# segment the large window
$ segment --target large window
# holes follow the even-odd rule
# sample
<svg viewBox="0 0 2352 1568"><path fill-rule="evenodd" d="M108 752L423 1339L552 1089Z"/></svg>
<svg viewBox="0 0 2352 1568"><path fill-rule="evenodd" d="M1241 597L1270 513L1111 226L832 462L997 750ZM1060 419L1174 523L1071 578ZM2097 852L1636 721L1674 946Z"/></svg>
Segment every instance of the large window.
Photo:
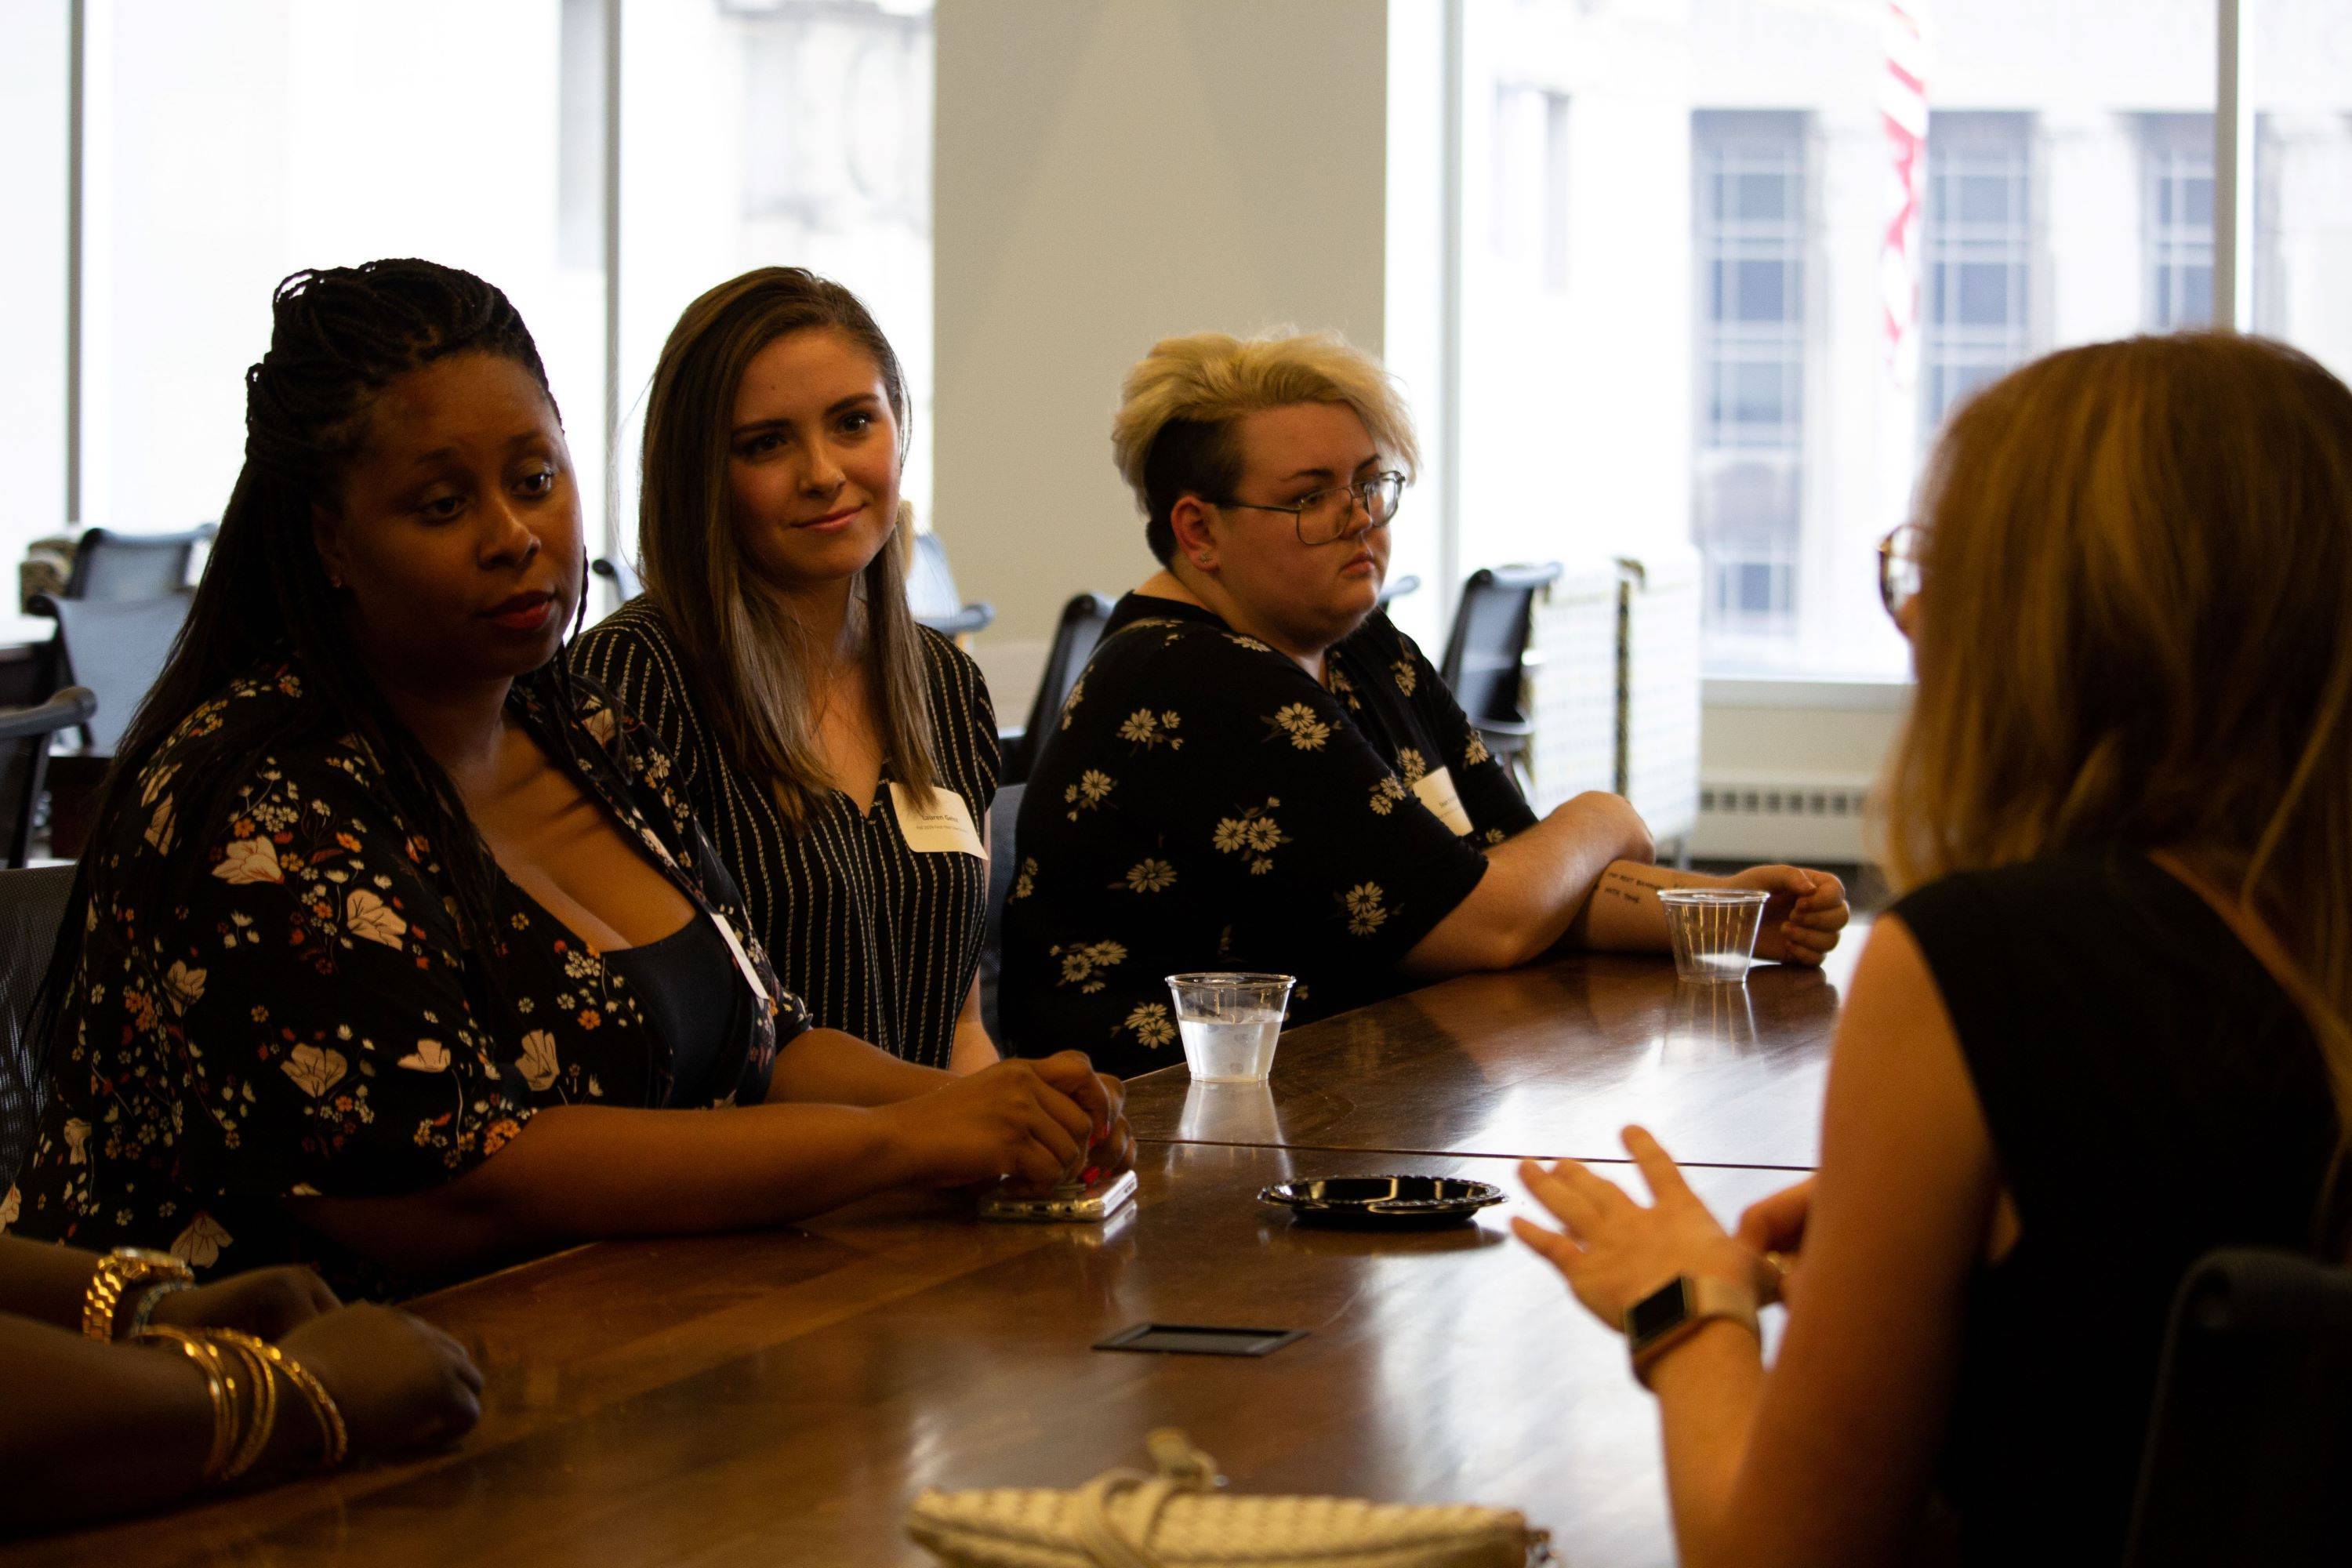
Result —
<svg viewBox="0 0 2352 1568"><path fill-rule="evenodd" d="M2018 113L1942 112L1930 117L1920 302L1923 342L1920 373L1925 424L1931 434L1955 404L2032 355L2032 277L2037 237L2031 174L2033 117Z"/></svg>
<svg viewBox="0 0 2352 1568"><path fill-rule="evenodd" d="M1695 536L1706 561L1707 625L1719 638L1786 636L1795 622L1804 432L1807 216L1806 140L1802 116L1771 111L1700 111L1693 121L1694 198L1698 408Z"/></svg>
<svg viewBox="0 0 2352 1568"><path fill-rule="evenodd" d="M683 308L707 288L756 266L803 266L847 285L869 308L902 360L914 405L912 444L902 491L929 522L931 363L930 159L932 28L929 0L667 0L625 6L620 366L623 396L618 537L625 550L635 540L635 458L644 395L663 342Z"/></svg>
<svg viewBox="0 0 2352 1568"><path fill-rule="evenodd" d="M0 508L0 562L5 562L10 609L14 607L15 568L28 540L58 530L68 513L66 482L68 443L68 38L67 7L39 0L0 0L0 209L7 237L0 242L0 469L9 476L6 505Z"/></svg>
<svg viewBox="0 0 2352 1568"><path fill-rule="evenodd" d="M2145 265L2143 307L2145 327L2158 332L2207 325L2213 321L2214 150L2211 115L2151 114L2141 119L2142 203L2142 244Z"/></svg>
<svg viewBox="0 0 2352 1568"><path fill-rule="evenodd" d="M0 0L0 206L10 225L0 273L0 455L14 474L4 542L13 562L26 539L79 523L168 531L216 518L242 458L244 373L268 345L270 289L293 270L416 255L472 269L507 290L533 330L566 420L593 548L604 547L610 476L619 542L633 538L634 426L659 345L684 304L710 285L755 264L803 264L840 279L866 298L904 359L918 405L908 494L929 494L930 29L929 0ZM81 71L79 224L72 223L69 16L88 18ZM65 298L78 236L79 312Z"/></svg>
<svg viewBox="0 0 2352 1568"><path fill-rule="evenodd" d="M1705 667L1715 676L1892 679L1906 672L1908 656L1876 600L1872 544L1908 515L1923 458L1953 408L2010 367L2053 348L2210 318L2216 0L1988 0L1922 5L1911 0L1467 0L1464 3L1459 559L1464 572L1504 559L1660 557L1696 546L1705 563ZM2244 0L2263 39L2301 27L2293 81L2262 102L2275 293L2293 333L2352 336L2347 223L2346 6L2323 0ZM2278 156L2293 101L2294 158Z"/></svg>
<svg viewBox="0 0 2352 1568"><path fill-rule="evenodd" d="M291 271L395 256L423 256L474 270L507 290L538 338L584 476L603 470L599 257L562 246L567 185L561 174L569 38L583 6L417 0L393 9L368 0L89 0L85 53L77 521L133 530L177 529L218 517L243 455L244 374L268 346L270 290ZM50 532L68 521L60 508L38 530ZM602 489L583 484L592 510ZM63 189L62 162L48 172Z"/></svg>
<svg viewBox="0 0 2352 1568"><path fill-rule="evenodd" d="M2256 234L2252 255L2253 321L2259 331L2287 339L2322 360L2341 378L2352 372L2352 8L2338 0L2247 0L2246 96L2256 118Z"/></svg>

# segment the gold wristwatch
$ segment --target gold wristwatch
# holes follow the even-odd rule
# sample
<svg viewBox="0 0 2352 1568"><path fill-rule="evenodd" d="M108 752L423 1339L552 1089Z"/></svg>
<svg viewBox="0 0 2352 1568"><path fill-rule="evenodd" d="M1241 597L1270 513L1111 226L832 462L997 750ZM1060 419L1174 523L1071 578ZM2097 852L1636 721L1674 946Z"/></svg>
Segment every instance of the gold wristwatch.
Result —
<svg viewBox="0 0 2352 1568"><path fill-rule="evenodd" d="M143 1248L120 1247L100 1257L85 1295L81 1330L87 1337L104 1342L115 1339L117 1313L126 1294L148 1287L179 1288L193 1284L194 1273L188 1263L169 1254Z"/></svg>
<svg viewBox="0 0 2352 1568"><path fill-rule="evenodd" d="M1753 1287L1719 1279L1685 1277L1675 1279L1633 1304L1625 1312L1623 1325L1636 1378L1647 1388L1651 1367L1667 1351L1711 1320L1725 1319L1738 1322L1761 1342L1758 1296Z"/></svg>

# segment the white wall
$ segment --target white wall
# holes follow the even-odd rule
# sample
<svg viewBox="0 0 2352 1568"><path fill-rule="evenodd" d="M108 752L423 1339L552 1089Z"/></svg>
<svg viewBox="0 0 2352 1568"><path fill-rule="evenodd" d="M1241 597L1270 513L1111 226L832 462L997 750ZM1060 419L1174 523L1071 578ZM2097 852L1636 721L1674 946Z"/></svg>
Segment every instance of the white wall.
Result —
<svg viewBox="0 0 2352 1568"><path fill-rule="evenodd" d="M0 470L9 474L9 501L0 511L0 561L8 563L5 606L15 607L15 565L29 539L58 531L65 520L65 468L67 106L67 11L53 0L0 0L0 213L6 214L7 237L0 246Z"/></svg>
<svg viewBox="0 0 2352 1568"><path fill-rule="evenodd" d="M1059 606L1076 591L1124 592L1151 571L1140 517L1111 463L1108 437L1122 375L1160 336L1210 328L1244 333L1279 323L1337 330L1375 353L1383 344L1388 5L1381 0L1273 5L1249 0L939 0L934 177L936 411L933 519L967 596L993 602L1000 619L977 649L1008 720L1018 721Z"/></svg>

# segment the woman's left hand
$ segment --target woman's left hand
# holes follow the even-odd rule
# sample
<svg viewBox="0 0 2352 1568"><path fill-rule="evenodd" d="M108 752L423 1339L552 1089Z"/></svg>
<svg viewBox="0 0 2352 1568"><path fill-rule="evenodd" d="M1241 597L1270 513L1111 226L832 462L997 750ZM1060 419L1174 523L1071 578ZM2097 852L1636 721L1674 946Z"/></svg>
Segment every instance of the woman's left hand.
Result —
<svg viewBox="0 0 2352 1568"><path fill-rule="evenodd" d="M1851 914L1843 880L1830 873L1784 865L1762 865L1723 878L1725 887L1765 891L1769 896L1759 934L1755 956L1767 961L1817 966L1836 945Z"/></svg>
<svg viewBox="0 0 2352 1568"><path fill-rule="evenodd" d="M273 1342L296 1327L341 1305L336 1295L313 1270L297 1266L273 1266L225 1277L208 1284L170 1293L159 1299L150 1317L151 1323L189 1328L226 1328L247 1332Z"/></svg>
<svg viewBox="0 0 2352 1568"><path fill-rule="evenodd" d="M1100 1181L1133 1167L1136 1143L1124 1113L1124 1088L1121 1080L1108 1074L1097 1075L1104 1088L1108 1108L1108 1130L1088 1149L1088 1166L1097 1172L1094 1180Z"/></svg>
<svg viewBox="0 0 2352 1568"><path fill-rule="evenodd" d="M1088 1185L1132 1167L1135 1143L1124 1114L1124 1085L1118 1077L1094 1072L1084 1053L1066 1050L1035 1063L1041 1076L1084 1108L1094 1120L1095 1130L1075 1173L1076 1180Z"/></svg>
<svg viewBox="0 0 2352 1568"><path fill-rule="evenodd" d="M1677 1277L1717 1278L1754 1288L1763 1264L1758 1253L1727 1234L1689 1187L1674 1161L1644 1129L1631 1125L1622 1136L1656 1200L1647 1207L1577 1161L1568 1160L1548 1168L1534 1160L1521 1162L1520 1173L1530 1193L1565 1228L1557 1233L1521 1217L1511 1220L1515 1234L1560 1271L1577 1299L1602 1322L1622 1331L1627 1309Z"/></svg>

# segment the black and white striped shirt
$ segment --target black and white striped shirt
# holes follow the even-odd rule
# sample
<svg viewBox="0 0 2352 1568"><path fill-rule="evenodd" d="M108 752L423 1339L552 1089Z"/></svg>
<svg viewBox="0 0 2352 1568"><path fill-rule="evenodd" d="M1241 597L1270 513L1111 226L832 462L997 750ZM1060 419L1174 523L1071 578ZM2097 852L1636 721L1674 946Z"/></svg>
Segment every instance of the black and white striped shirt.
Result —
<svg viewBox="0 0 2352 1568"><path fill-rule="evenodd" d="M815 1024L853 1034L912 1062L944 1067L978 964L988 888L988 863L971 853L915 850L902 835L891 803L887 763L869 810L836 789L818 816L797 834L786 824L769 788L730 762L700 710L703 700L660 612L640 596L584 634L573 647L574 667L636 713L675 758L678 784L741 888L744 902L784 986L803 999ZM986 825L1001 767L993 710L977 666L946 637L920 627L929 714L941 784L961 797L977 826Z"/></svg>

